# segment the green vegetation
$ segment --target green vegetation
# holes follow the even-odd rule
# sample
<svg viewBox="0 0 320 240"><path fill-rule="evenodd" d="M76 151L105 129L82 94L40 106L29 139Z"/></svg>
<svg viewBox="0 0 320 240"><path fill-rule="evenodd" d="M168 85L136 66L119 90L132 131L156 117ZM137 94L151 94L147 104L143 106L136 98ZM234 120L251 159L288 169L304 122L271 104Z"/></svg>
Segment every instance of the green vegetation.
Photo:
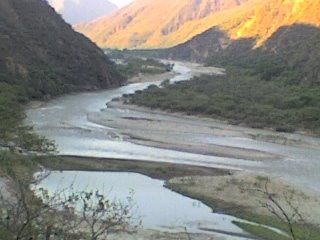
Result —
<svg viewBox="0 0 320 240"><path fill-rule="evenodd" d="M33 174L36 170L38 166L32 157L28 156L23 156L5 151L0 151L0 177L9 179L12 181L11 188L18 182L23 182L27 183L31 182ZM0 225L0 236L4 239L12 240L15 239L13 233L11 232L1 224ZM2 193L3 189L1 189L0 192L1 193L0 197L0 208L3 214L4 210L2 206L4 199L2 199ZM1 223L3 217L0 217L0 223Z"/></svg>
<svg viewBox="0 0 320 240"><path fill-rule="evenodd" d="M19 90L4 83L0 83L0 137L2 140L5 139L10 138L13 133L17 131L17 127L21 122L23 118L23 113L21 107L18 102L18 96L23 96L23 93L19 92ZM19 97L22 98L21 102L25 101L24 97Z"/></svg>
<svg viewBox="0 0 320 240"><path fill-rule="evenodd" d="M261 47L256 49L252 49L255 43L255 39L244 39L235 41L226 49L217 53L213 56L206 59L208 65L227 67L234 67L248 70L251 74L255 75L264 81L279 81L289 85L302 85L311 87L320 85L320 76L319 59L320 45L319 40L320 36L320 32L319 28L309 25L300 24L281 28Z"/></svg>
<svg viewBox="0 0 320 240"><path fill-rule="evenodd" d="M281 221L275 217L262 215L258 215L250 212L251 211L244 211L242 212L240 211L236 213L236 217L250 221L255 223L272 227L280 230L288 234L290 234L287 224ZM298 240L299 239L305 239L309 236L308 240L317 240L320 233L320 229L310 225L304 224L294 224L293 226L294 232ZM268 240L281 240L292 239L283 237L279 234L275 234L274 236L278 236L278 238L269 238L274 235L272 235L271 231L262 226L256 227L250 224L242 223L235 222L238 226L249 232L256 236L264 237Z"/></svg>
<svg viewBox="0 0 320 240"><path fill-rule="evenodd" d="M165 64L153 58L149 57L144 57L143 54L139 54L139 51L123 50L107 49L106 52L108 57L117 63L116 67L118 71L126 77L129 78L136 76L140 74L159 74L167 72L172 70L172 66L169 64Z"/></svg>
<svg viewBox="0 0 320 240"><path fill-rule="evenodd" d="M162 52L162 49L125 49L121 50L117 49L111 49L108 48L104 49L108 56L108 57L113 59L115 58L117 59L127 57L149 58L165 58Z"/></svg>
<svg viewBox="0 0 320 240"><path fill-rule="evenodd" d="M49 192L39 186L41 178L33 179L33 174L39 167L39 160L51 159L47 157L37 157L23 156L4 151L0 153L0 177L4 177L11 182L5 188L1 178L0 201L0 233L1 239L12 240L39 239L56 239L75 240L80 238L93 240L106 239L110 232L130 231L136 227L131 220L133 217L133 204L131 195L128 196L127 201L121 203L108 199L98 191L88 191L70 192L65 189L58 190L54 192ZM31 183L37 191L37 195L30 188ZM74 206L77 206L76 211Z"/></svg>
<svg viewBox="0 0 320 240"><path fill-rule="evenodd" d="M119 85L124 79L105 55L102 50L82 35L74 31L70 25L65 23L61 17L48 5L47 1L37 0L3 0L0 9L0 36L0 83L14 85L18 88L23 89L24 97L33 98L48 98L73 91L96 89Z"/></svg>
<svg viewBox="0 0 320 240"><path fill-rule="evenodd" d="M32 127L24 125L24 120L25 116L23 112L23 105L28 101L28 97L24 90L20 86L9 85L5 83L0 83L0 147L5 147L11 150L17 149L20 151L29 151L46 152L55 150L54 144L42 137L41 137L34 133Z"/></svg>
<svg viewBox="0 0 320 240"><path fill-rule="evenodd" d="M0 147L19 148L23 150L42 151L53 149L51 144L33 133L31 127L23 125L24 115L22 106L30 100L37 99L48 99L55 96L74 91L97 89L118 85L125 79L117 72L116 68L99 48L82 35L73 31L72 27L64 22L62 18L50 7L46 1L38 0L4 0L1 5L0 12L0 125Z"/></svg>
<svg viewBox="0 0 320 240"><path fill-rule="evenodd" d="M240 222L233 222L242 229L249 233L253 234L255 236L263 238L265 240L290 240L290 238L283 235L275 232L267 228L262 226L256 225Z"/></svg>
<svg viewBox="0 0 320 240"><path fill-rule="evenodd" d="M8 177L12 179L14 178L23 181L31 181L32 177L34 173L37 169L38 168L38 164L35 158L36 157L18 155L7 151L1 151L0 154L0 177Z"/></svg>
<svg viewBox="0 0 320 240"><path fill-rule="evenodd" d="M29 190L29 184L32 179L33 173L38 170L39 164L54 170L86 170L99 171L103 170L108 171L128 171L137 172L161 179L168 179L175 176L185 176L201 174L202 175L219 175L224 174L223 170L210 169L202 167L165 163L157 163L134 161L113 160L99 159L68 157L48 156L34 157L17 155L9 152L1 152L0 157L0 177L5 177L16 180L10 186L12 190L16 182L23 181L23 193L27 195L28 202L27 208L32 214L36 214L40 213L39 221L34 221L28 225L28 229L24 229L25 236L41 236L49 230L47 226L53 226L51 233L55 232L59 235L52 236L52 239L61 239L72 240L79 239L79 235L69 235L69 231L80 233L83 239L94 239L89 236L82 218L75 220L70 212L66 213L62 211L57 212L50 208L48 213L48 205L42 206L38 198L34 197L33 193ZM0 236L7 240L20 239L30 239L28 238L16 238L16 231L14 226L7 229L1 221L4 218L0 218ZM24 218L22 214L16 217L23 220ZM61 208L61 199L59 199L58 203ZM5 203L0 201L0 208ZM82 228L78 229L80 220ZM50 198L54 205L58 204ZM69 198L66 206L70 205ZM121 230L124 228L116 228L115 230ZM93 194L88 196L93 197L97 195ZM97 218L101 215L93 215ZM59 228L64 225L66 228ZM74 195L73 198L79 195ZM106 239L104 238L96 238L99 239ZM6 208L3 212L7 211Z"/></svg>
<svg viewBox="0 0 320 240"><path fill-rule="evenodd" d="M222 33L214 29L205 33L203 37L196 38L189 43L167 50L167 55L179 58L205 61L208 65L227 68L227 76L201 76L190 81L160 87L152 86L143 92L139 91L134 96L130 96L127 102L153 108L203 115L228 121L233 124L243 124L256 128L271 128L283 132L292 132L299 130L318 135L320 134L320 70L319 65L320 39L320 32L318 28L308 25L295 25L279 29L261 48L253 49L256 39L243 39L234 41L226 48L207 43L208 39L217 42ZM210 58L204 59L206 53L210 54ZM203 48L204 43L209 47Z"/></svg>
<svg viewBox="0 0 320 240"><path fill-rule="evenodd" d="M156 60L147 58L148 59L134 58L127 58L129 59L124 59L124 64L121 64L117 65L117 68L119 72L120 72L128 78L130 78L136 76L140 74L160 74L169 71L166 64L164 64Z"/></svg>
<svg viewBox="0 0 320 240"><path fill-rule="evenodd" d="M134 95L128 97L130 103L166 110L186 112L188 114L201 114L214 118L225 119L234 124L245 124L251 127L260 128L270 127L280 131L290 132L300 129L320 134L320 86L289 85L280 81L263 81L257 75L245 70L230 68L226 76L201 76L189 81L177 83L173 85L168 85L164 87L150 86L147 90L138 92Z"/></svg>
<svg viewBox="0 0 320 240"><path fill-rule="evenodd" d="M46 139L35 134L32 127L25 125L24 107L27 102L34 99L48 99L52 97L73 91L87 90L110 87L119 85L124 79L116 70L114 66L99 48L83 36L73 31L71 26L65 23L59 15L48 5L47 1L37 0L3 0L0 5L0 133L0 175L1 179L0 200L0 238L9 240L14 239L49 239L57 230L51 231L53 226L60 223L62 231L65 226L61 221L70 222L69 215L55 214L58 207L54 207L50 204L44 204L30 189L30 183L34 181L33 175L39 168L38 158L33 152L48 153L55 150L54 144ZM75 238L68 238L64 236L58 239L79 239L79 236ZM8 181L8 185L4 187L4 181ZM58 205L61 210L65 205Z"/></svg>

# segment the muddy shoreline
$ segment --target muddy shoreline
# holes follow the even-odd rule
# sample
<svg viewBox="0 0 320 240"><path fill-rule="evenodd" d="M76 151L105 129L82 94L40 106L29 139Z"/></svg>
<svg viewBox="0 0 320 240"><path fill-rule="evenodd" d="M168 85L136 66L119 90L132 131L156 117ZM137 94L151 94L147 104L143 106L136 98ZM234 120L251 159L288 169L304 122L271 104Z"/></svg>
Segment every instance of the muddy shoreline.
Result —
<svg viewBox="0 0 320 240"><path fill-rule="evenodd" d="M166 187L188 197L199 199L210 206L215 212L228 213L232 213L237 212L237 209L248 210L257 214L270 215L271 213L262 208L260 204L264 196L260 192L264 187L267 180L271 191L279 194L284 193L293 194L293 202L300 203L309 202L300 207L300 212L312 220L309 221L314 224L320 221L320 195L307 190L302 191L279 179L271 179L265 175L218 169L216 168L200 167L191 165L133 160L69 156L50 156L48 157L38 157L36 161L42 166L51 171L82 171L105 172L128 172L141 174L152 178L166 181Z"/></svg>
<svg viewBox="0 0 320 240"><path fill-rule="evenodd" d="M226 170L213 168L193 166L191 165L157 162L153 162L137 160L129 160L117 159L88 157L68 156L52 156L48 158L38 158L38 162L46 168L50 170L67 171L100 171L129 172L142 174L160 180L168 180L176 177L191 176L221 176L230 174L233 172Z"/></svg>
<svg viewBox="0 0 320 240"><path fill-rule="evenodd" d="M259 220L261 224L268 224L270 220L277 224L276 218L273 218L272 214L264 209L260 204L267 200L264 195L253 189L263 189L267 176L236 172L212 168L192 166L188 165L157 162L114 159L82 157L70 156L55 156L44 159L39 158L38 162L50 170L69 171L129 172L142 174L156 179L165 180L167 188L187 197L199 200L212 208L213 212L233 215L250 221ZM270 179L270 190L279 193L279 200L281 204L285 204L285 199L281 197L283 193L294 193L294 197L292 201L296 204L301 203L305 203L299 209L301 215L306 217L304 220L312 225L316 225L320 219L320 196L307 191L303 192L293 187L288 183L275 179ZM144 237L141 239L147 239L154 235L162 236L163 239L184 239L186 236L182 229L180 233L176 233L141 229L135 236ZM210 235L202 234L190 234L196 239L205 239ZM126 234L124 239L131 239ZM114 239L121 239L119 235ZM213 234L216 231L212 229Z"/></svg>

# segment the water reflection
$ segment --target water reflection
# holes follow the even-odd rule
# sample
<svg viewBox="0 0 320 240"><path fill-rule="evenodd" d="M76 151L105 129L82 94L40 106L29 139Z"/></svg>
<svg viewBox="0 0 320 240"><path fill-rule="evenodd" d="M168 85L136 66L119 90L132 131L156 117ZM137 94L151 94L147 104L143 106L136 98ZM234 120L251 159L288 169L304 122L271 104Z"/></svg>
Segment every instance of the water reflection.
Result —
<svg viewBox="0 0 320 240"><path fill-rule="evenodd" d="M101 192L105 194L112 200L125 202L133 189L133 198L137 206L135 215L141 217L144 228L159 229L183 230L186 226L188 231L197 232L201 232L198 228L210 228L237 233L244 233L231 222L237 218L226 215L212 213L211 209L199 201L178 194L164 187L164 182L160 180L156 180L140 174L132 173L105 172L65 171L54 171L40 183L39 187L42 187L52 193L63 189L67 189L72 185L73 191L78 192L84 190L88 191L92 190ZM228 239L240 239L235 237L228 237Z"/></svg>

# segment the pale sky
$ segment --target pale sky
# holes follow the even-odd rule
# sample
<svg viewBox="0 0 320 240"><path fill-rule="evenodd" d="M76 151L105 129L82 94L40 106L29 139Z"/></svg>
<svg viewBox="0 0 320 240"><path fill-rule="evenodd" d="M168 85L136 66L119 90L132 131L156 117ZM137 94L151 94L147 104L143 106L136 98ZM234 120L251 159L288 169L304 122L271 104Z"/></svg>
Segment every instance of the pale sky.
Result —
<svg viewBox="0 0 320 240"><path fill-rule="evenodd" d="M134 0L109 0L109 1L114 3L115 4L120 7L122 7L128 4Z"/></svg>

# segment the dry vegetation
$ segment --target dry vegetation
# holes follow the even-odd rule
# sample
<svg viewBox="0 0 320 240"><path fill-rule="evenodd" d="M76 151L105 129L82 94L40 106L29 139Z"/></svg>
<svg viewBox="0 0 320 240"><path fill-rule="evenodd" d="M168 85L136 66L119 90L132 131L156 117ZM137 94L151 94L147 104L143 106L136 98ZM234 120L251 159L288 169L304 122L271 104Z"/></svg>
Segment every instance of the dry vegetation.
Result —
<svg viewBox="0 0 320 240"><path fill-rule="evenodd" d="M242 228L256 236L269 240L277 240L300 239L317 240L319 235L320 196L306 191L302 192L282 181L275 179L271 180L264 176L257 176L241 174L240 175L216 177L190 177L174 178L167 182L168 187L178 192L195 198L203 201L208 205L216 212L221 212L228 213L243 219L251 221L251 224L238 219L235 223ZM286 238L283 234L279 234L269 229L265 226L270 226L279 229L288 234ZM258 223L258 226L252 223Z"/></svg>

